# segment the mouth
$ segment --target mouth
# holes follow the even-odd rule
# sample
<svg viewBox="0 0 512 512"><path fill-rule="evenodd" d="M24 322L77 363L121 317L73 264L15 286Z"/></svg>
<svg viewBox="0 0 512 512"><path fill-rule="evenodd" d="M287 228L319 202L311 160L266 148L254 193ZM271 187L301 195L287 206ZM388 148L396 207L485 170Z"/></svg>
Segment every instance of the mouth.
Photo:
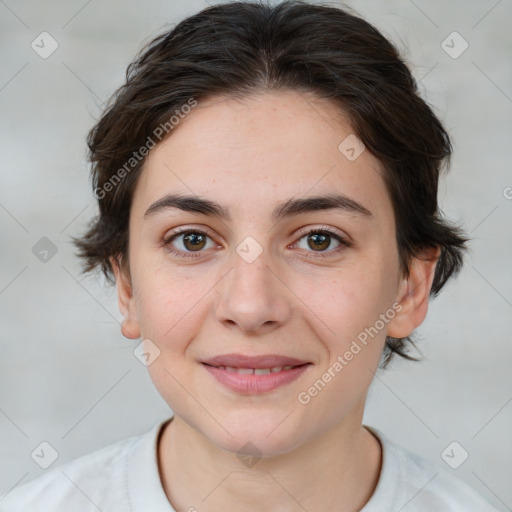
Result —
<svg viewBox="0 0 512 512"><path fill-rule="evenodd" d="M283 371L285 371L302 366L300 365L293 366L295 365L280 366L268 368L240 368L229 366L219 366L211 366L218 369L224 370L230 373L235 373L245 375L267 375L271 373L277 373Z"/></svg>
<svg viewBox="0 0 512 512"><path fill-rule="evenodd" d="M254 356L246 356L238 354L225 354L201 362L205 369L227 388L240 394L255 394L272 391L293 381L302 375L312 363L307 361L285 356L272 355Z"/></svg>

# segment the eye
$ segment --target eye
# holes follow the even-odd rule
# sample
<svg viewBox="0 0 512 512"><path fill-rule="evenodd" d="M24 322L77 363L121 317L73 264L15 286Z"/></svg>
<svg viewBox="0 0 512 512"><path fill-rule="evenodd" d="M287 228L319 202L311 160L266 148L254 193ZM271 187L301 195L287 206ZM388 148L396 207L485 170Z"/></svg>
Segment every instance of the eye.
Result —
<svg viewBox="0 0 512 512"><path fill-rule="evenodd" d="M320 253L313 256L317 257L326 257L339 252L347 247L350 247L350 243L341 235L329 229L323 228L313 228L300 233L302 235L298 242L294 246L309 251L307 252ZM305 240L301 247L301 242L304 238ZM335 244L334 248L332 247L333 243Z"/></svg>
<svg viewBox="0 0 512 512"><path fill-rule="evenodd" d="M196 228L188 228L172 233L163 240L163 245L168 248L169 252L179 258L195 258L200 257L204 249L208 249L219 247L212 239L208 232L202 229ZM295 244L289 247L303 249L311 253L316 253L313 257L327 257L336 254L345 248L352 246L342 235L326 228L311 228L311 229L300 232L301 238ZM334 248L331 246L335 244Z"/></svg>
<svg viewBox="0 0 512 512"><path fill-rule="evenodd" d="M169 251L177 257L189 258L198 257L203 249L209 249L217 246L213 241L206 231L195 228L193 229L187 229L176 232L164 239L164 245L168 247ZM207 245L209 241L211 245Z"/></svg>

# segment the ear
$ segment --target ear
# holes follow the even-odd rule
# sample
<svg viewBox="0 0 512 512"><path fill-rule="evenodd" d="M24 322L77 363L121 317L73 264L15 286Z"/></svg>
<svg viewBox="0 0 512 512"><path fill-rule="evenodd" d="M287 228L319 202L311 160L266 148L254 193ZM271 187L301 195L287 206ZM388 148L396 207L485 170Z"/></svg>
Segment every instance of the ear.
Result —
<svg viewBox="0 0 512 512"><path fill-rule="evenodd" d="M409 275L406 277L401 278L398 291L397 302L402 306L393 319L389 322L388 327L387 335L396 338L403 338L408 336L422 323L426 316L428 308L428 303L435 272L437 262L441 253L440 247L434 248L426 248L416 257L411 261Z"/></svg>
<svg viewBox="0 0 512 512"><path fill-rule="evenodd" d="M138 321L132 287L131 280L128 269L122 263L121 256L117 257L111 257L110 259L116 282L118 298L118 304L120 311L124 317L121 329L122 334L127 338L132 339L136 339L140 337L140 327Z"/></svg>

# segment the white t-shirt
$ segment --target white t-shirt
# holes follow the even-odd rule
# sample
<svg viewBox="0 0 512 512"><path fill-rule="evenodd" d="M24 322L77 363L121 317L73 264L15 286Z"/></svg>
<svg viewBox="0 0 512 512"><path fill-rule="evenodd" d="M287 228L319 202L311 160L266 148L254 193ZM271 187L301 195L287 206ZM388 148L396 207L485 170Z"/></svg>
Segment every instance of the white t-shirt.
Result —
<svg viewBox="0 0 512 512"><path fill-rule="evenodd" d="M123 440L54 468L30 482L18 486L0 497L0 512L175 512L164 492L159 475L157 459L158 436L167 420L155 425L149 432ZM447 471L393 443L376 428L365 426L378 437L383 449L383 460L380 476L374 494L360 512L498 512L491 506L467 484L452 475ZM198 503L196 508L199 512L202 508Z"/></svg>

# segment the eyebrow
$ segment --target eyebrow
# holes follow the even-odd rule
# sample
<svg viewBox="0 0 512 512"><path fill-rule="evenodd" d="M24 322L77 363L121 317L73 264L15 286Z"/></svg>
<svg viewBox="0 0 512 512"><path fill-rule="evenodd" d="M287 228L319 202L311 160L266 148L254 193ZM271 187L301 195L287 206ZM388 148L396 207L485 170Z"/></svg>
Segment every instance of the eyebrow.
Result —
<svg viewBox="0 0 512 512"><path fill-rule="evenodd" d="M328 194L330 195L314 196L296 199L292 198L276 206L272 213L272 219L276 221L292 216L315 211L336 209L349 213L355 213L365 217L371 217L372 213L365 207L356 201L348 197L341 194ZM147 218L157 213L167 209L178 209L184 211L207 215L213 217L218 217L230 222L231 218L229 209L214 201L190 195L169 194L154 202L146 211L143 218Z"/></svg>

